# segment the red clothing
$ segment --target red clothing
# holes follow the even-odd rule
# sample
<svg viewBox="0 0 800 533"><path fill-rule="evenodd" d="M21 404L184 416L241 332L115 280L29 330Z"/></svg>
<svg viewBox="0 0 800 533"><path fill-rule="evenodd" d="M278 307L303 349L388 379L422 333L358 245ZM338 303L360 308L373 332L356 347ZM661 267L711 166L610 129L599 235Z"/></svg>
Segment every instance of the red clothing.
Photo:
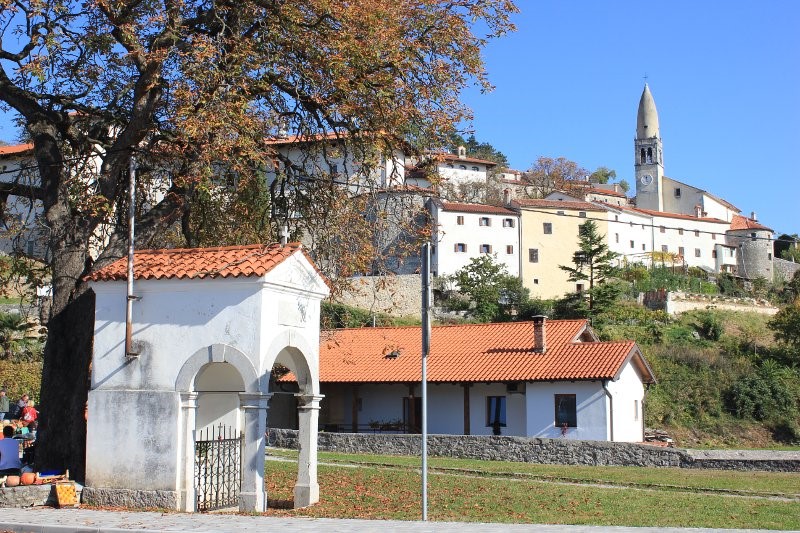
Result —
<svg viewBox="0 0 800 533"><path fill-rule="evenodd" d="M33 407L26 406L23 409L20 416L20 419L27 424L34 421L38 419L38 411Z"/></svg>

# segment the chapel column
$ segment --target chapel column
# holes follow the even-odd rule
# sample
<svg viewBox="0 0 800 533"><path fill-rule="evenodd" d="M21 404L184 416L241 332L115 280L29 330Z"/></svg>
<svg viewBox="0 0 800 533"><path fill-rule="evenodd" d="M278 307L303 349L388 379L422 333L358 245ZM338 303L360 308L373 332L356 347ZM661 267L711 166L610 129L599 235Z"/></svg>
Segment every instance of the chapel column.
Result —
<svg viewBox="0 0 800 533"><path fill-rule="evenodd" d="M265 459L266 423L268 403L273 394L251 393L239 393L240 406L243 411L244 444L242 448L241 473L241 485L239 495L239 510L245 512L265 512L267 507L267 500L264 481Z"/></svg>
<svg viewBox="0 0 800 533"><path fill-rule="evenodd" d="M306 507L319 501L319 486L317 480L317 446L319 403L324 395L314 395L296 394L299 401L299 426L298 445L299 449L298 466L298 476L294 491L294 508Z"/></svg>
<svg viewBox="0 0 800 533"><path fill-rule="evenodd" d="M178 476L180 489L178 506L179 510L186 512L195 512L196 496L194 473L195 465L195 429L198 392L182 392L180 395L182 420L180 438L182 438L182 454L183 460L179 462Z"/></svg>

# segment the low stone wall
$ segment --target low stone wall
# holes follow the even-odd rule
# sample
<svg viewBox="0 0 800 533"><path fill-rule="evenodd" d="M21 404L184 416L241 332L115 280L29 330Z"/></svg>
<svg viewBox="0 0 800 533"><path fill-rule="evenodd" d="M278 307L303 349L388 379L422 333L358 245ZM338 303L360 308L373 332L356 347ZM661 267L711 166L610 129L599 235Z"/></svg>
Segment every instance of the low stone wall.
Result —
<svg viewBox="0 0 800 533"><path fill-rule="evenodd" d="M54 489L55 485L48 484L42 485L31 485L12 487L4 487L0 488L0 508L18 507L17 508L48 505L53 506L57 506L57 500ZM81 493L82 489L81 485L76 483L76 493L80 502Z"/></svg>
<svg viewBox="0 0 800 533"><path fill-rule="evenodd" d="M358 308L388 314L392 316L420 316L421 310L421 276L417 274L409 274L407 275L379 276L368 276L351 279L351 289L342 292L335 297L336 302Z"/></svg>
<svg viewBox="0 0 800 533"><path fill-rule="evenodd" d="M174 491L142 490L111 488L101 488L83 487L81 502L98 506L106 506L144 509L148 508L157 509L178 509L178 494Z"/></svg>
<svg viewBox="0 0 800 533"><path fill-rule="evenodd" d="M433 456L488 460L498 460L547 464L583 465L590 466L618 466L704 468L747 470L766 470L800 472L800 452L774 452L748 457L746 453L719 452L701 452L631 443L614 443L599 441L586 441L498 436L428 435L428 453ZM319 450L346 453L361 453L395 455L420 455L420 437L416 435L333 433L320 432L318 436ZM270 446L294 449L298 447L297 430L270 429L268 434Z"/></svg>
<svg viewBox="0 0 800 533"><path fill-rule="evenodd" d="M652 310L662 310L673 316L687 311L711 309L758 313L772 315L778 313L778 308L773 306L766 300L751 298L741 298L718 295L711 295L676 292L667 292L662 289L639 294L638 302Z"/></svg>
<svg viewBox="0 0 800 533"><path fill-rule="evenodd" d="M796 263L792 261L788 261L780 258L774 258L774 268L776 277L787 281L792 279L796 272L800 271L800 263Z"/></svg>

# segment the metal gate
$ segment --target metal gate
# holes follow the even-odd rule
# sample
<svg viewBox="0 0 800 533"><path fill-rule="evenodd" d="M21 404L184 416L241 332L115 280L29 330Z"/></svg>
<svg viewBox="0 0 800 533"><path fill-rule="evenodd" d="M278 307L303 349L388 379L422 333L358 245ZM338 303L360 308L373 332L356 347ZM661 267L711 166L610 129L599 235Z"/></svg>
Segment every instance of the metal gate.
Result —
<svg viewBox="0 0 800 533"><path fill-rule="evenodd" d="M243 435L237 433L234 428L224 427L220 424L217 428L207 429L199 434L199 438L195 443L195 473L196 511L208 511L231 507L238 507L239 503L238 499L241 482L241 452L243 441Z"/></svg>

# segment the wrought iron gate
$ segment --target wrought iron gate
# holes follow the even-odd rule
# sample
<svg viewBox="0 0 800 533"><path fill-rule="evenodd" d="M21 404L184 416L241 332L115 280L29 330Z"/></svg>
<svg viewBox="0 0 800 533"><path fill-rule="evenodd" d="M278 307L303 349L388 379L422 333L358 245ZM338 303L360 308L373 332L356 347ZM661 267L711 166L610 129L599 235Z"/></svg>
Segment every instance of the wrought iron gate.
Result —
<svg viewBox="0 0 800 533"><path fill-rule="evenodd" d="M195 473L196 511L209 511L229 507L239 507L238 499L241 482L241 451L244 437L231 427L224 427L220 424L217 428L207 429L201 433L195 443Z"/></svg>

